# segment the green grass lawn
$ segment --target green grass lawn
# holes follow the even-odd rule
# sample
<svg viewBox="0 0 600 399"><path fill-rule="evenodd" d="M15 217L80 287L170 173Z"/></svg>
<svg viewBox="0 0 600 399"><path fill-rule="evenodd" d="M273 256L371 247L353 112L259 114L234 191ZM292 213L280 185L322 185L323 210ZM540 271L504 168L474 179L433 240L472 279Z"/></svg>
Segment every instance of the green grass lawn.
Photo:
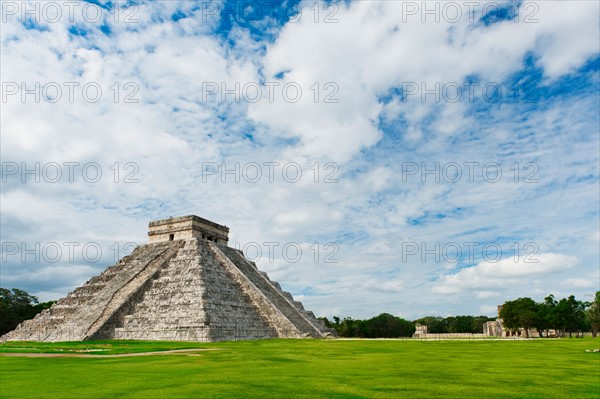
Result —
<svg viewBox="0 0 600 399"><path fill-rule="evenodd" d="M0 352L78 353L91 349L89 353L105 355L191 348L217 348L222 350L132 357L83 358L56 357L50 358L0 357L0 398L310 398L600 398L600 353L585 353L586 349L600 348L600 339L581 339L543 339L523 341L492 340L486 341L352 340L275 340L216 343L106 341L76 343L6 343L0 345Z"/></svg>

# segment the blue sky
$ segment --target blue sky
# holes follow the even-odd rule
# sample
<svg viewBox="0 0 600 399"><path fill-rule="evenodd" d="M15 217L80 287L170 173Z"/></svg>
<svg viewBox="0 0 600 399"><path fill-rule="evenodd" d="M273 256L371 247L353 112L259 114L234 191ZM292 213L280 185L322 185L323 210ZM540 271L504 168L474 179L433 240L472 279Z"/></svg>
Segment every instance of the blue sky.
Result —
<svg viewBox="0 0 600 399"><path fill-rule="evenodd" d="M45 300L58 299L145 241L148 221L193 213L231 227L230 245L242 248L265 271L318 315L368 317L385 311L412 319L426 315L495 314L496 304L525 295L540 300L548 294L588 299L600 286L599 224L600 82L599 3L587 1L519 2L427 2L394 1L299 2L217 2L195 1L76 2L69 8L60 2L2 2L1 63L2 97L1 124L2 186L1 196L2 286L23 288Z"/></svg>

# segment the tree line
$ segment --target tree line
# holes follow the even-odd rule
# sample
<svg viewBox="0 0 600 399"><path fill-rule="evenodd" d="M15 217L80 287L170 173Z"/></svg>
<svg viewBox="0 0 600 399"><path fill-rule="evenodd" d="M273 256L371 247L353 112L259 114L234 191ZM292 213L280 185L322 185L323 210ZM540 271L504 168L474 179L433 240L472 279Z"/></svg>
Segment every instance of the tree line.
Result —
<svg viewBox="0 0 600 399"><path fill-rule="evenodd" d="M414 323L387 313L383 313L367 320L356 320L348 317L341 320L335 315L332 322L325 317L321 318L327 327L335 329L340 337L371 338L386 338L411 337L415 331L415 327Z"/></svg>
<svg viewBox="0 0 600 399"><path fill-rule="evenodd" d="M387 313L383 313L367 320L356 320L348 317L343 320L334 315L332 322L326 318L321 318L325 323L327 327L335 329L340 337L373 338L411 337L415 333L417 324L428 326L428 333L482 333L484 323L496 319L483 316L454 316L445 318L434 316L429 316L412 321L406 320Z"/></svg>
<svg viewBox="0 0 600 399"><path fill-rule="evenodd" d="M517 331L521 328L525 329L525 336L529 338L529 329L536 329L541 337L549 337L549 330L554 330L557 337L571 336L575 332L591 331L595 338L600 330L600 291L597 291L593 302L577 301L573 295L559 300L552 295L547 296L544 301L539 303L530 298L520 298L511 301L507 301L502 305L499 316L503 321L504 328L513 331ZM412 321L405 320L387 313L383 313L367 320L353 319L349 317L342 319L335 315L331 321L327 318L321 318L327 327L335 329L340 337L377 338L410 337L416 330L416 324L426 325L428 333L436 334L453 333L482 333L485 322L495 321L497 317L477 316L453 316L449 317L429 316Z"/></svg>
<svg viewBox="0 0 600 399"><path fill-rule="evenodd" d="M432 316L425 317L414 321L416 323L427 326L427 332L435 334L448 333L482 333L483 329L483 326L486 322L495 320L495 318L484 316L471 316L466 315L462 316L453 316L444 318L440 317Z"/></svg>
<svg viewBox="0 0 600 399"><path fill-rule="evenodd" d="M526 337L529 337L529 329L536 329L540 337L549 337L549 330L554 330L557 337L564 337L568 333L570 338L574 332L592 331L594 338L600 329L600 291L596 291L594 302L586 302L577 300L573 295L558 300L552 295L547 296L543 302L536 302L532 299L527 297L505 302L502 306L499 315L503 322L505 328L514 331L523 328Z"/></svg>

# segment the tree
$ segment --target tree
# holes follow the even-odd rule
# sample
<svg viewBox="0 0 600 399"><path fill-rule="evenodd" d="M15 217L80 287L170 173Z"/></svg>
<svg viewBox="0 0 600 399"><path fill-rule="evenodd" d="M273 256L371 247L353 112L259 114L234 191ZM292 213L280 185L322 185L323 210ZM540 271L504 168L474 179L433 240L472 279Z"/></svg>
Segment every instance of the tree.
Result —
<svg viewBox="0 0 600 399"><path fill-rule="evenodd" d="M340 318L337 316L333 316L334 321L334 325L337 326L341 325L340 324Z"/></svg>
<svg viewBox="0 0 600 399"><path fill-rule="evenodd" d="M538 311L538 325L536 326L541 338L543 335L543 331L546 331L546 337L548 337L548 330L553 329L558 330L556 315L556 308L557 302L554 297L554 295L550 294L544 300L544 302L539 304Z"/></svg>
<svg viewBox="0 0 600 399"><path fill-rule="evenodd" d="M334 327L340 337L366 337L366 322L362 320L355 320L351 318L347 317L340 322L336 325L334 323ZM339 320L339 318L336 319Z"/></svg>
<svg viewBox="0 0 600 399"><path fill-rule="evenodd" d="M406 336L404 337L409 337L413 335L415 331L414 325L410 322L387 313L383 313L366 321L366 337L371 338L392 338Z"/></svg>
<svg viewBox="0 0 600 399"><path fill-rule="evenodd" d="M556 321L558 326L563 332L563 334L568 331L571 338L573 333L571 332L584 330L585 318L585 305L582 301L577 301L573 295L572 295L567 298L564 298L559 301L556 306Z"/></svg>
<svg viewBox="0 0 600 399"><path fill-rule="evenodd" d="M540 325L540 321L538 318L538 308L539 306L533 299L525 297L526 298L520 298L513 301L508 301L503 304L500 312L500 316L503 320L505 326L514 331L523 328L525 332L525 337L529 339L529 329Z"/></svg>
<svg viewBox="0 0 600 399"><path fill-rule="evenodd" d="M595 295L595 300L587 310L586 315L587 320L591 327L593 337L595 338L600 330L600 291L597 291Z"/></svg>
<svg viewBox="0 0 600 399"><path fill-rule="evenodd" d="M537 313L536 323L535 327L540 337L544 337L544 331L546 331L546 338L548 335L547 331L549 327L549 323L546 318L547 314L549 310L545 303L538 304Z"/></svg>

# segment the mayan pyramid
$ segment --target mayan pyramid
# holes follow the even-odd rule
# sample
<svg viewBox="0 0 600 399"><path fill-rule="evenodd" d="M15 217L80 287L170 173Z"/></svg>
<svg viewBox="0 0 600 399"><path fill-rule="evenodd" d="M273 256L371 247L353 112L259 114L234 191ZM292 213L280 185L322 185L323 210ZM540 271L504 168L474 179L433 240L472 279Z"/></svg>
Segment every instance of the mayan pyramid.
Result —
<svg viewBox="0 0 600 399"><path fill-rule="evenodd" d="M132 253L76 289L31 320L24 321L14 330L3 336L1 340L74 341L105 339L171 340L186 341L218 341L248 339L322 337L335 335L335 331L327 328L312 312L308 311L276 282L272 281L239 251L227 246L229 228L193 215L149 222L149 244L137 246Z"/></svg>

